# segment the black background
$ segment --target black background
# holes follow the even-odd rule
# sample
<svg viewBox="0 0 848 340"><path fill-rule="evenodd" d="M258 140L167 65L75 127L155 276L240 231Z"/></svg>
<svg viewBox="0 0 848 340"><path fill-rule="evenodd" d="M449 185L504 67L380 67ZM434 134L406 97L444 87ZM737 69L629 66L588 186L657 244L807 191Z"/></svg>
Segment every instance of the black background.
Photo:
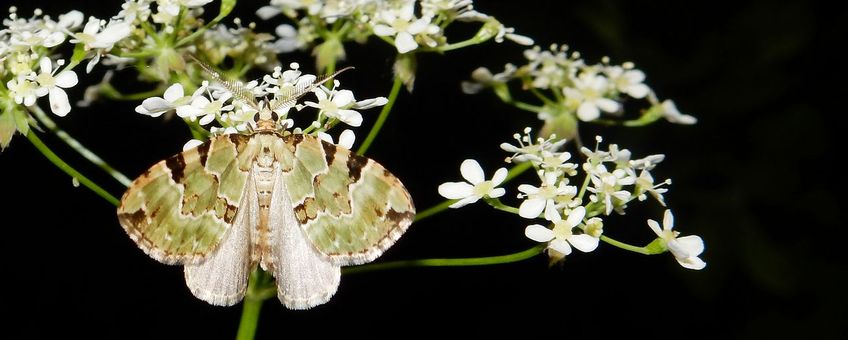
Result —
<svg viewBox="0 0 848 340"><path fill-rule="evenodd" d="M308 311L289 311L270 299L262 310L258 339L301 336L402 337L413 335L503 335L513 330L522 336L542 334L575 338L646 336L658 338L844 338L848 335L844 225L837 222L844 203L842 149L837 147L846 77L843 47L848 19L845 6L810 2L780 3L753 1L722 5L707 2L598 1L558 3L530 1L478 1L475 8L534 38L538 44L567 43L593 63L608 54L615 63L631 60L648 75L647 83L663 98L674 99L682 111L700 118L695 127L660 123L641 129L580 126L585 140L598 133L640 155L663 153L668 156L654 175L675 180L667 199L676 216L676 230L705 238L707 269L695 272L681 268L670 255L642 256L603 244L594 253L570 255L564 266L549 269L543 256L518 263L487 267L406 269L344 276L338 293L329 303ZM39 338L57 334L104 338L231 338L237 329L240 307L216 308L193 298L184 285L181 268L158 264L139 251L116 222L115 208L82 187L77 188L19 135L0 157L0 264L5 289L2 295L3 332L14 338ZM369 154L404 181L421 210L441 201L435 189L441 182L459 180L459 162L475 157L491 175L505 155L497 146L525 126L540 127L533 115L502 105L491 93L463 96L458 85L478 65L500 71L504 62L523 63L520 45L491 43L441 55L421 55L414 94L402 93L391 117ZM102 102L55 120L67 131L132 178L157 161L176 152L190 136L178 121L164 122L132 112L138 102ZM420 258L490 256L520 251L534 244L523 236L526 220L477 204L416 223L379 261ZM393 49L373 38L367 48L348 44L348 62L358 68L341 78L361 99L389 93ZM661 217L662 208L637 203L626 216L606 219L606 234L639 245L652 239L644 219ZM53 16L75 8L102 18L119 12L119 2L84 3L43 1L14 2L25 16L38 5ZM42 137L54 150L117 196L124 190L53 137ZM132 69L118 75L119 88L146 90L149 85L135 83ZM69 91L72 101L81 98L84 85L96 82L102 71L87 76L78 70L82 84ZM307 51L281 56L283 61L299 61L307 71L313 63ZM260 2L241 1L236 14L248 21ZM379 110L369 110L358 133L361 142ZM449 32L450 37L466 37L474 31L467 26ZM529 176L508 185L511 198L517 183L533 183Z"/></svg>

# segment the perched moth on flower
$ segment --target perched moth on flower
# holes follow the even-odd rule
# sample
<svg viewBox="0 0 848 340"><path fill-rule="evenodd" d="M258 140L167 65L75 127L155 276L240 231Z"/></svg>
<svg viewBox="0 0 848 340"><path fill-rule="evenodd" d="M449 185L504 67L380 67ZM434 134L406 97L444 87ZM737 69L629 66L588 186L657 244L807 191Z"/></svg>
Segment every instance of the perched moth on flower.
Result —
<svg viewBox="0 0 848 340"><path fill-rule="evenodd" d="M244 297L250 272L258 265L276 278L278 299L290 309L305 309L325 303L336 292L340 278L340 266L361 264L374 260L396 241L412 222L415 212L411 197L401 182L378 163L314 136L284 131L275 111L286 105L294 105L296 100L333 76L318 79L276 95L274 100L257 103L253 94L236 84L221 80L217 73L200 63L236 97L258 111L255 128L249 133L221 135L156 164L135 180L123 196L118 211L120 224L143 251L161 263L185 265L185 282L196 297L214 305L234 305Z"/></svg>

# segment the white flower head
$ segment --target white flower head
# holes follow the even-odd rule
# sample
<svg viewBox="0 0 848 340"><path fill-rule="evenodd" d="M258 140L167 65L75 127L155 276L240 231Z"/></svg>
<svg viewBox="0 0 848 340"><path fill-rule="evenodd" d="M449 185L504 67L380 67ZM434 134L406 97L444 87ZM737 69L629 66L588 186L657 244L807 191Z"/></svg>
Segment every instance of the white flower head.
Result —
<svg viewBox="0 0 848 340"><path fill-rule="evenodd" d="M15 103L30 106L35 104L39 92L39 88L36 82L32 81L21 75L8 81L6 85L11 94L14 99ZM42 97L45 94L41 94Z"/></svg>
<svg viewBox="0 0 848 340"><path fill-rule="evenodd" d="M608 97L609 89L608 79L602 75L591 72L584 72L574 79L574 87L567 87L563 88L563 93L568 99L580 104L577 106L577 115L580 120L585 121L592 121L598 119L602 111L610 113L617 112L620 108L620 104L616 101Z"/></svg>
<svg viewBox="0 0 848 340"><path fill-rule="evenodd" d="M94 51L93 57L86 66L86 71L90 72L99 61L102 53L111 50L116 43L130 35L131 31L131 25L125 21L121 20L111 20L107 22L91 16L81 32L75 33L71 43L83 43L85 49Z"/></svg>
<svg viewBox="0 0 848 340"><path fill-rule="evenodd" d="M636 178L634 195L641 201L647 200L646 192L647 193L654 197L662 206L666 206L663 195L669 190L662 186L671 184L671 180L669 179L654 185L654 180L649 171L647 170L642 170L638 178Z"/></svg>
<svg viewBox="0 0 848 340"><path fill-rule="evenodd" d="M506 163L531 161L538 166L544 159L544 152L554 153L566 143L565 139L556 140L556 136L552 135L548 139L538 138L534 141L531 135L531 128L528 127L524 129L524 135L516 133L512 137L518 142L518 146L507 143L503 143L499 146L505 151L513 153L514 154L506 159Z"/></svg>
<svg viewBox="0 0 848 340"><path fill-rule="evenodd" d="M486 197L491 198L499 198L505 194L505 189L501 188L497 188L506 178L508 172L506 168L500 168L494 174L491 180L485 180L484 172L477 161L472 159L468 159L463 161L460 168L462 176L468 182L449 182L441 184L438 188L439 194L449 199L459 199L449 207L453 208L458 208L476 202L482 198Z"/></svg>
<svg viewBox="0 0 848 340"><path fill-rule="evenodd" d="M309 101L304 102L305 105L319 109L319 114L335 119L337 119L351 126L356 127L360 126L363 120L362 115L357 111L350 109L356 102L351 90L337 90L338 81L335 81L335 85L332 90L322 86L317 87L313 92L318 99L318 103Z"/></svg>
<svg viewBox="0 0 848 340"><path fill-rule="evenodd" d="M64 89L73 87L79 82L76 73L71 70L64 70L56 74L57 68L54 72L52 61L47 57L42 57L39 61L40 73L35 77L40 87L36 92L47 92L49 96L51 111L58 116L65 116L71 109L67 94ZM60 59L57 64L63 65L64 61Z"/></svg>
<svg viewBox="0 0 848 340"><path fill-rule="evenodd" d="M234 104L225 104L233 95L229 92L225 92L216 99L212 100L202 95L194 97L189 105L180 106L176 108L176 112L179 117L186 118L193 121L199 118L199 125L206 125L230 111L234 108ZM212 94L209 94L209 97L213 97Z"/></svg>
<svg viewBox="0 0 848 340"><path fill-rule="evenodd" d="M586 189L593 193L589 198L596 202L602 200L606 208L604 213L609 215L614 208L620 207L630 200L631 194L628 190L622 190L622 186L634 184L636 180L629 172L624 169L616 169L610 172L602 163L592 167L588 167L588 171L592 185Z"/></svg>
<svg viewBox="0 0 848 340"><path fill-rule="evenodd" d="M471 75L472 81L463 81L461 85L463 92L467 94L475 94L488 87L499 84L505 83L513 78L516 71L517 70L515 66L511 64L506 64L504 71L493 75L490 70L484 67L480 67L474 70Z"/></svg>
<svg viewBox="0 0 848 340"><path fill-rule="evenodd" d="M525 236L537 242L548 242L548 248L564 255L569 255L572 251L572 246L582 252L590 252L596 249L599 243L599 236L594 236L587 233L575 233L575 229L579 229L586 212L585 208L581 206L574 209L569 213L565 221L557 214L557 218L552 221L554 224L553 230L538 224L528 226L525 230Z"/></svg>
<svg viewBox="0 0 848 340"><path fill-rule="evenodd" d="M649 226L659 238L663 240L666 246L681 266L690 269L699 270L705 267L706 263L698 257L704 250L704 244L702 239L696 235L692 235L683 237L679 237L679 232L672 230L674 223L674 219L670 210L666 210L664 216L662 230L657 222L648 218L647 222Z"/></svg>
<svg viewBox="0 0 848 340"><path fill-rule="evenodd" d="M537 218L543 213L544 218L552 221L559 216L558 208L563 206L568 207L579 205L575 198L577 194L577 187L569 185L567 179L560 179L558 173L540 171L540 176L543 180L540 186L536 187L528 184L523 184L519 185L518 190L522 193L518 198L525 198L519 207L519 216L530 219Z"/></svg>
<svg viewBox="0 0 848 340"><path fill-rule="evenodd" d="M431 23L432 17L426 17L416 18L414 14L415 1L410 1L397 8L386 8L378 12L375 16L375 20L372 24L373 31L377 36L392 37L395 45L399 53L403 54L416 49L419 45L416 41L415 36L420 34L427 35L433 35L440 32L440 27Z"/></svg>
<svg viewBox="0 0 848 340"><path fill-rule="evenodd" d="M632 97L638 99L644 98L651 91L649 87L643 83L645 79L645 75L643 71L633 68L633 63L626 63L622 66L608 66L605 68L605 72L615 89Z"/></svg>

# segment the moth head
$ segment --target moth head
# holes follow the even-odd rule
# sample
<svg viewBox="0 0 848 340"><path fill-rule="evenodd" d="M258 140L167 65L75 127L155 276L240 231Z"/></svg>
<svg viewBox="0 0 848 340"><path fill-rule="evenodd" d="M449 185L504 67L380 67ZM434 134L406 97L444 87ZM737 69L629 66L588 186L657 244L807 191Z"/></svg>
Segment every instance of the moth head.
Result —
<svg viewBox="0 0 848 340"><path fill-rule="evenodd" d="M273 111L270 105L270 101L266 98L263 98L261 104L259 105L259 109L258 113L254 117L254 121L256 124L256 131L273 131L277 130L277 124L280 117L277 113Z"/></svg>

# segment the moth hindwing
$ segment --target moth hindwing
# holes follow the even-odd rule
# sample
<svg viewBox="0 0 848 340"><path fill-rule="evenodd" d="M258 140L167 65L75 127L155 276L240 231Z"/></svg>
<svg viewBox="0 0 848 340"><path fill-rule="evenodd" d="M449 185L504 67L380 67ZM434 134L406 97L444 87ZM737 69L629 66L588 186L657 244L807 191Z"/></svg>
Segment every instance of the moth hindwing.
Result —
<svg viewBox="0 0 848 340"><path fill-rule="evenodd" d="M243 298L249 273L258 264L277 279L279 299L289 308L304 309L326 302L338 288L340 266L366 263L376 258L396 241L412 222L415 212L411 197L401 182L378 163L312 136L299 134L282 135L271 131L260 131L250 135L223 135L157 163L134 181L123 196L118 211L120 224L143 251L161 263L185 265L186 281L193 294L203 300L216 305L233 305Z"/></svg>

